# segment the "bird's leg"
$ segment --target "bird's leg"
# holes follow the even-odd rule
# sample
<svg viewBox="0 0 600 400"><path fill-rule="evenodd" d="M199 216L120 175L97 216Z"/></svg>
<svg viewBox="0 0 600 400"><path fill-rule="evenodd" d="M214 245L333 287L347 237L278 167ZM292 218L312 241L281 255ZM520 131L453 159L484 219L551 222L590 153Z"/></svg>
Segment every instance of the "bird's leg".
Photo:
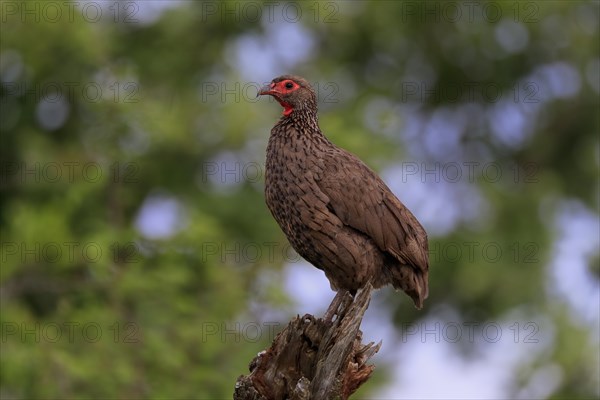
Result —
<svg viewBox="0 0 600 400"><path fill-rule="evenodd" d="M344 290L339 289L336 294L328 308L323 317L324 320L329 322L333 321L333 316L338 315L338 311L345 299L347 299L349 292Z"/></svg>

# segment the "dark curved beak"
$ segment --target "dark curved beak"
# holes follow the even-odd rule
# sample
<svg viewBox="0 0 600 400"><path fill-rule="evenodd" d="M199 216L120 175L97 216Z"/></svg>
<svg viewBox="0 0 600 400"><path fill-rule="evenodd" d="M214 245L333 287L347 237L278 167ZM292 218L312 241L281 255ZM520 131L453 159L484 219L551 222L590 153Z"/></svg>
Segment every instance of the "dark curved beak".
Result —
<svg viewBox="0 0 600 400"><path fill-rule="evenodd" d="M266 84L260 88L258 92L256 97L263 95L271 95L276 93L276 92L272 90L270 82L269 84Z"/></svg>

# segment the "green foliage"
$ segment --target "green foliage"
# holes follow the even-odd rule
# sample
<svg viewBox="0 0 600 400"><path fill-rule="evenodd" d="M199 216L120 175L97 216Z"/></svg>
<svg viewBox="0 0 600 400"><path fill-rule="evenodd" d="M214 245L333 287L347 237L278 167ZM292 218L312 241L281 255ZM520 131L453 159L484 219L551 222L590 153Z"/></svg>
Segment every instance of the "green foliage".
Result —
<svg viewBox="0 0 600 400"><path fill-rule="evenodd" d="M0 396L8 398L230 398L236 380L257 352L266 347L288 319L289 296L283 289L286 242L264 205L262 190L263 150L278 112L273 102L256 103L244 77L250 66L236 62L235 51L244 38L259 38L266 51L274 52L278 63L320 85L321 127L333 142L354 152L380 172L402 161L434 164L467 161L499 164L504 178L497 182L478 175L466 184L480 193L486 204L472 219L462 219L449 230L431 235L431 293L424 312L416 312L404 296L383 292L397 326L436 314L440 306L451 308L464 320L495 321L518 309L531 321L551 320L555 334L549 349L528 359L507 384L507 394L517 394L539 367L558 364L563 375L551 398L590 398L599 395L597 332L579 319L550 286L550 268L559 236L555 223L563 200L576 200L598 217L598 85L598 2L481 2L502 12L503 18L491 18L476 8L472 19L463 5L460 18L448 13L445 2L427 2L433 11L426 13L424 3L403 1L298 3L303 16L286 21L278 2L271 21L266 3L249 2L262 12L262 24L242 2L182 2L163 11L155 21L141 21L146 2L105 3L102 20L94 21L77 6L55 1L62 13L55 21L44 2L2 1L0 13L1 143L0 264L2 344L0 367ZM139 215L153 197L174 202L180 222L172 234L153 237L139 228ZM311 52L297 63L281 61L282 39L270 29L291 25L310 37ZM502 103L513 108L500 116L505 123L519 111L526 121L522 141L516 145L497 136L487 117ZM465 126L455 143L446 131L431 144L433 128L425 123L441 111L463 119ZM577 90L569 95L553 96L570 71L577 73ZM587 261L593 284L598 285L598 252ZM382 371L360 392L369 397L385 375ZM407 137L413 118L421 118L423 129ZM233 183L220 169L222 159L235 171ZM487 243L502 248L503 256L481 251ZM546 66L564 63L552 82ZM458 196L444 199L449 206L469 200ZM508 123L503 133L519 137L518 129ZM453 185L424 179L423 186ZM509 34L526 31L526 42ZM504 48L499 37L509 35ZM259 76L256 85L271 77ZM35 11L23 15L23 6ZM464 96L453 96L458 87Z"/></svg>

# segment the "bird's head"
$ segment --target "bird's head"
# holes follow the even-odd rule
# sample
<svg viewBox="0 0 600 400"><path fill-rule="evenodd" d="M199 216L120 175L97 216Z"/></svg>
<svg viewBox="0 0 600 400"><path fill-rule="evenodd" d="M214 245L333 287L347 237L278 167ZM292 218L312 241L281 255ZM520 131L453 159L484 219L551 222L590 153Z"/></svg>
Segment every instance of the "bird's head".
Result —
<svg viewBox="0 0 600 400"><path fill-rule="evenodd" d="M291 75L283 75L272 80L271 83L264 86L260 89L257 96L264 95L272 95L284 108L283 115L287 116L296 111L313 112L316 114L317 109L316 102L316 94L308 82L303 78Z"/></svg>

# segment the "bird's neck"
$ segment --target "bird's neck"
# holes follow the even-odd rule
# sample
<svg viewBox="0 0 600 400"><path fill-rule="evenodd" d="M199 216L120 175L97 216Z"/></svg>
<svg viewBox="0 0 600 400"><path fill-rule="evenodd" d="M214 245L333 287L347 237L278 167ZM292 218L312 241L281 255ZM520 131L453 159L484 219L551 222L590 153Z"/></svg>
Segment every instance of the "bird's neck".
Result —
<svg viewBox="0 0 600 400"><path fill-rule="evenodd" d="M306 151L310 154L317 153L334 145L324 136L319 127L316 115L303 113L298 110L294 110L289 116L283 116L273 128L269 139L268 152L275 152L284 148L291 149L295 151Z"/></svg>
<svg viewBox="0 0 600 400"><path fill-rule="evenodd" d="M290 127L299 132L305 132L317 136L323 136L319 126L316 111L308 109L294 109L293 111L281 117L277 125L283 128Z"/></svg>

